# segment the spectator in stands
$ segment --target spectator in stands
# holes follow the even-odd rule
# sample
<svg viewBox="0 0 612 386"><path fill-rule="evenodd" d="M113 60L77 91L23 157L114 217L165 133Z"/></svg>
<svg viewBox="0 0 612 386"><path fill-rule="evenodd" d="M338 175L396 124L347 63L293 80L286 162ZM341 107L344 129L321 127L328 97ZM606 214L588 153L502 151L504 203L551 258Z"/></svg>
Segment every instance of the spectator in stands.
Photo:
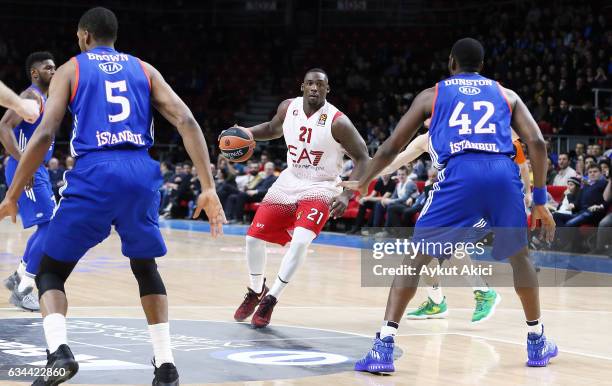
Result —
<svg viewBox="0 0 612 386"><path fill-rule="evenodd" d="M556 212L562 214L572 215L574 209L580 192L581 186L581 182L579 178L575 177L571 177L567 179L567 188L564 193L564 198L556 209Z"/></svg>
<svg viewBox="0 0 612 386"><path fill-rule="evenodd" d="M216 191L220 201L225 211L227 204L227 200L231 194L237 194L241 192L237 186L238 177L232 178L228 169L226 168L222 168L217 170L216 179Z"/></svg>
<svg viewBox="0 0 612 386"><path fill-rule="evenodd" d="M609 159L601 158L598 164L599 168L600 167L602 174L603 177L608 178L609 176L610 167L610 163Z"/></svg>
<svg viewBox="0 0 612 386"><path fill-rule="evenodd" d="M601 178L601 171L598 165L591 165L588 169L588 174L589 178L583 187L572 209L572 214L554 213L553 215L557 226L564 227L577 227L584 224L596 225L604 217L606 205L603 195L604 190L607 184L606 180Z"/></svg>
<svg viewBox="0 0 612 386"><path fill-rule="evenodd" d="M164 161L160 163L160 172L161 172L164 183L171 181L174 174L171 169L172 167L168 162Z"/></svg>
<svg viewBox="0 0 612 386"><path fill-rule="evenodd" d="M569 178L576 176L576 171L570 167L569 160L569 153L561 152L558 157L558 166L559 168L557 173L553 180L552 185L561 186L566 186Z"/></svg>
<svg viewBox="0 0 612 386"><path fill-rule="evenodd" d="M600 160L598 159L603 156L603 150L601 145L597 143L592 145L592 154L591 154L596 160Z"/></svg>
<svg viewBox="0 0 612 386"><path fill-rule="evenodd" d="M247 167L244 169L245 173L241 175L236 176L236 186L239 191L243 192L254 187L263 176L263 173L259 174L260 166L257 161L249 161Z"/></svg>
<svg viewBox="0 0 612 386"><path fill-rule="evenodd" d="M584 160L585 156L583 155L581 155L577 157L577 158L575 166L576 175L580 177L581 178L583 178L585 173L584 174L585 166Z"/></svg>
<svg viewBox="0 0 612 386"><path fill-rule="evenodd" d="M59 167L59 160L54 157L49 160L48 165L48 171L50 179L52 191L57 202L60 198L59 189L65 184L63 179L65 170Z"/></svg>
<svg viewBox="0 0 612 386"><path fill-rule="evenodd" d="M554 167L553 161L549 156L547 159L547 167L546 184L548 185L552 185L555 178L556 178L557 172Z"/></svg>
<svg viewBox="0 0 612 386"><path fill-rule="evenodd" d="M73 169L74 165L74 158L70 156L66 156L64 164L65 164L65 170L68 171Z"/></svg>
<svg viewBox="0 0 612 386"><path fill-rule="evenodd" d="M593 252L597 254L605 254L612 257L612 213L608 213L598 224L597 236L595 249ZM608 177L608 180L603 195L604 200L608 206L612 203L612 178Z"/></svg>
<svg viewBox="0 0 612 386"><path fill-rule="evenodd" d="M583 105L591 102L593 98L591 90L586 87L584 80L581 76L576 79L576 87L573 93L573 97L572 104L575 105Z"/></svg>
<svg viewBox="0 0 612 386"><path fill-rule="evenodd" d="M596 124L600 134L604 135L608 135L612 134L612 118L604 109L598 109L596 115Z"/></svg>
<svg viewBox="0 0 612 386"><path fill-rule="evenodd" d="M553 133L561 135L571 135L575 134L576 126L577 124L575 116L570 110L568 101L565 98L560 101L559 109L553 118Z"/></svg>
<svg viewBox="0 0 612 386"><path fill-rule="evenodd" d="M361 229L365 221L366 212L368 209L372 210L376 204L380 202L383 199L391 197L395 189L396 182L392 179L390 173L379 177L376 182L372 191L367 195L359 198L359 206L358 213L353 226L349 231L348 234L354 234L360 232ZM368 226L372 226L373 220L373 216L371 215L368 222Z"/></svg>
<svg viewBox="0 0 612 386"><path fill-rule="evenodd" d="M577 142L574 149L572 157L574 160L578 158L577 157L582 155L582 156L586 155L585 152L585 144L582 142Z"/></svg>
<svg viewBox="0 0 612 386"><path fill-rule="evenodd" d="M274 174L275 168L273 162L267 162L264 167L264 176L254 187L243 192L236 193L229 196L226 202L226 214L228 217L230 224L242 223L244 219L244 203L261 202L268 190L276 180L277 178Z"/></svg>
<svg viewBox="0 0 612 386"><path fill-rule="evenodd" d="M415 199L418 195L418 190L414 181L408 179L408 169L403 165L397 172L397 182L393 194L388 198L384 198L375 205L373 216L373 226L378 227L382 226L384 222L385 227L389 227L391 219L398 214L401 215L402 210L407 207L406 202L409 198ZM385 214L387 214L386 221L385 220ZM393 211L393 215L389 214Z"/></svg>
<svg viewBox="0 0 612 386"><path fill-rule="evenodd" d="M422 210L424 206L430 191L437 180L437 170L433 167L428 170L428 178L425 184L424 190L420 194L414 201L411 206L410 203L411 199L410 197L406 203L408 208L404 209L399 220L399 224L393 226L410 227L415 227L415 216Z"/></svg>

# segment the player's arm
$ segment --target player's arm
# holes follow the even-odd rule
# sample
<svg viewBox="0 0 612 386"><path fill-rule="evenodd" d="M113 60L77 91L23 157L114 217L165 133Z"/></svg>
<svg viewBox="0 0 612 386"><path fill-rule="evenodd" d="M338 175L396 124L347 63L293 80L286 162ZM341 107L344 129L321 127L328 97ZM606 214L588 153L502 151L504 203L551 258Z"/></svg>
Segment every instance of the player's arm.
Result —
<svg viewBox="0 0 612 386"><path fill-rule="evenodd" d="M352 159L354 166L349 176L349 180L358 180L365 170L367 165L367 161L370 160L366 144L364 140L348 117L343 114L336 118L333 122L331 128L332 136L344 149L347 155ZM346 208L353 192L348 189L341 193L341 195L335 198L332 203L330 216L337 217L341 216Z"/></svg>
<svg viewBox="0 0 612 386"><path fill-rule="evenodd" d="M23 118L12 109L8 109L0 120L0 141L10 156L19 161L21 157L21 152L16 138L14 134L13 129L23 121ZM20 94L21 98L30 99L36 101L38 99L29 89Z"/></svg>
<svg viewBox="0 0 612 386"><path fill-rule="evenodd" d="M538 219L542 221L543 226L547 240L551 241L554 237L555 223L550 213L545 206L546 202L537 204L535 201L539 199L538 193L543 191L544 199L546 196L546 182L547 158L546 145L541 132L537 124L525 104L514 91L507 89L502 89L512 109L512 126L516 131L522 141L527 145L529 157L534 178L534 193L533 195L534 205L532 213L532 228L535 228Z"/></svg>
<svg viewBox="0 0 612 386"><path fill-rule="evenodd" d="M0 218L10 214L16 222L17 204L18 198L38 168L42 163L53 140L56 132L60 126L64 116L69 99L71 86L75 72L74 63L70 61L59 67L52 79L49 89L49 97L46 104L44 117L29 141L25 151L22 155L13 179L12 183L0 208Z"/></svg>
<svg viewBox="0 0 612 386"><path fill-rule="evenodd" d="M431 108L435 92L435 88L430 88L423 91L417 95L408 111L401 118L392 134L379 148L371 162L369 162L366 170L359 180L358 189L363 193L367 192L367 188L370 181L382 172L384 168L390 164L396 157L400 151L410 140L414 135L418 129L431 114Z"/></svg>
<svg viewBox="0 0 612 386"><path fill-rule="evenodd" d="M212 235L222 234L222 225L225 221L225 216L217 195L210 165L210 159L206 142L201 129L190 110L187 106L164 79L160 73L150 64L143 62L151 81L151 101L153 105L178 131L182 138L186 150L196 168L202 189L202 192L198 198L194 218L198 218L203 208L210 220Z"/></svg>
<svg viewBox="0 0 612 386"><path fill-rule="evenodd" d="M23 99L18 96L2 82L0 80L0 105L14 111L28 122L33 123L38 119L40 112L38 103L34 100L28 99Z"/></svg>
<svg viewBox="0 0 612 386"><path fill-rule="evenodd" d="M409 144L406 149L399 154L397 156L390 165L389 165L379 174L381 175L390 174L394 172L402 166L407 164L413 161L428 150L428 141L429 137L428 132L424 134L420 135L412 141Z"/></svg>
<svg viewBox="0 0 612 386"><path fill-rule="evenodd" d="M282 137L283 133L283 127L282 127L290 102L291 104L292 99L287 99L280 103L275 114L271 120L246 129L252 133L254 139L257 141L263 141L275 139Z"/></svg>

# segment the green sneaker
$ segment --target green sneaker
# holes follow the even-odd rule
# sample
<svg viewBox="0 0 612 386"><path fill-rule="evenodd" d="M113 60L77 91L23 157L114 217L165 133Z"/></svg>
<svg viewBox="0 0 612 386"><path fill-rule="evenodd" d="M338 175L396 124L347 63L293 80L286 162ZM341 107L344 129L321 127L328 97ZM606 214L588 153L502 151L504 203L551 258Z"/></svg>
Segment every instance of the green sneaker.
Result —
<svg viewBox="0 0 612 386"><path fill-rule="evenodd" d="M428 297L428 300L422 303L417 310L411 312L406 315L407 319L415 320L434 319L441 319L445 318L448 314L447 306L445 296L440 304L436 304L432 299Z"/></svg>
<svg viewBox="0 0 612 386"><path fill-rule="evenodd" d="M492 317L494 313L496 307L501 300L501 296L492 289L489 289L487 292L478 290L474 291L475 301L476 299L476 306L472 318L472 323L480 323L485 321Z"/></svg>

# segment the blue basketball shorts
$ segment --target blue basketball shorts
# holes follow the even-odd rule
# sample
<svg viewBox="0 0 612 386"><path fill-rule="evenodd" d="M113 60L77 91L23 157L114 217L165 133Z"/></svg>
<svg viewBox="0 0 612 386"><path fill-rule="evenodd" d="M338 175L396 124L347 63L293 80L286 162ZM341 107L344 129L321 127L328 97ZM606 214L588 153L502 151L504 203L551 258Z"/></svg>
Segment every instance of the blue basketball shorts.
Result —
<svg viewBox="0 0 612 386"><path fill-rule="evenodd" d="M51 185L49 174L44 165L41 165L34 174L34 186L30 189L23 191L18 200L19 214L22 220L24 229L43 223L49 222L53 214L55 204L55 200ZM8 162L5 173L7 182L10 186L14 177L18 164L16 160L11 157Z"/></svg>
<svg viewBox="0 0 612 386"><path fill-rule="evenodd" d="M497 259L503 259L514 255L527 245L527 217L525 211L519 168L510 158L504 155L481 153L469 153L450 158L445 169L439 172L437 181L430 192L416 225L414 240L439 241L455 243L460 242L476 242L490 232L494 233L493 256Z"/></svg>
<svg viewBox="0 0 612 386"><path fill-rule="evenodd" d="M109 150L89 153L78 158L74 168L66 173L65 178L66 184L61 192L61 197L49 228L43 249L48 256L61 261L76 262L90 249L108 237L113 225L121 238L122 253L129 258L153 258L165 255L167 250L158 226L158 210L160 203L160 195L159 190L163 181L158 162L151 159L146 150Z"/></svg>

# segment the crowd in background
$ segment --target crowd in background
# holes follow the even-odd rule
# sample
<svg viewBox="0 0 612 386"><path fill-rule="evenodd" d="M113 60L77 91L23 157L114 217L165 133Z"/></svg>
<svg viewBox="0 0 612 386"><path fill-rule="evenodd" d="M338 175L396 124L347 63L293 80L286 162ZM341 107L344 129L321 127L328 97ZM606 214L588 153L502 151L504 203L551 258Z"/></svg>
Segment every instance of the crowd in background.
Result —
<svg viewBox="0 0 612 386"><path fill-rule="evenodd" d="M225 31L189 24L189 15L184 15L175 23L165 23L161 34L155 31L156 39L143 39L144 34L153 32L151 20L123 24L117 48L129 47L132 52L155 64L192 109L204 132L215 161L212 172L228 219L233 223L249 222L248 204L259 203L285 164L282 139L246 164L232 164L217 156L215 145L219 132L233 123L235 113L243 111L265 79L281 99L298 95L302 72L311 67L322 67L328 72L332 89L328 99L349 116L364 138L372 154L388 137L419 91L448 76L447 61L450 46L457 36L471 35L483 42L486 51L483 74L516 91L527 105L545 135L612 136L612 113L609 93L600 98L601 109L595 110L592 88L612 88L612 30L606 17L590 4L544 1L535 3L502 4L466 10L466 16L478 21L466 30L451 27L435 31L429 29L406 43L378 37L376 30L354 31L323 30L315 40L317 49L300 60L293 55L295 36L263 28L259 37L238 29ZM557 154L550 145L547 184L567 187L561 202L548 202L559 226L612 224L612 218L607 215L611 195L607 191L609 187L610 153L603 138L595 144L578 143L571 152ZM392 177L381 177L371 195L361 198L358 216L346 229L356 234L363 225L411 226L436 176L425 154ZM73 25L19 25L24 35L35 37L23 42L7 32L15 27L8 22L0 26L0 78L16 88L25 86L22 62L29 52L43 47L53 52L60 64L77 52ZM164 182L161 192L160 215L170 218L186 218L192 215L195 200L201 188L195 169L188 161L179 137L163 119L156 119L156 136L159 143L177 145L169 152L153 148L153 154L163 154L161 166ZM59 198L64 171L72 168L74 161L60 145L48 167L55 195ZM0 161L0 198L6 189L3 166ZM173 47L173 55L160 54L156 47ZM348 159L343 170L343 178L349 177L352 165ZM425 181L425 191L416 190L413 181ZM68 129L58 133L58 143L67 140ZM408 33L387 29L391 36L406 37ZM608 244L607 240L596 245L599 251Z"/></svg>

